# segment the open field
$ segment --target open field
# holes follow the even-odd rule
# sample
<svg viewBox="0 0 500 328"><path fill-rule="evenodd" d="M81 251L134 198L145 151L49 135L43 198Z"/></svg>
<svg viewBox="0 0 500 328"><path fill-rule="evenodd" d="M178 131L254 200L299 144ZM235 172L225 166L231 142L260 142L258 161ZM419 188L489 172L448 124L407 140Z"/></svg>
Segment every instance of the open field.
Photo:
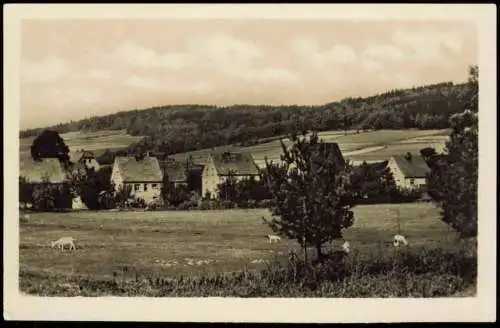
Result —
<svg viewBox="0 0 500 328"><path fill-rule="evenodd" d="M61 135L67 145L70 149L70 151L74 151L83 148L90 151L99 152L99 150L112 149L125 147L142 139L142 137L128 135L125 130L103 130L105 131L89 132L70 132L62 134ZM20 140L20 154L22 159L29 155L31 145L35 137L28 138L24 138Z"/></svg>
<svg viewBox="0 0 500 328"><path fill-rule="evenodd" d="M67 276L80 275L101 278L112 277L114 272L132 271L139 274L169 276L183 274L194 276L206 272L215 273L265 267L262 261L286 257L289 249L298 247L295 242L283 239L280 244L269 244L265 236L272 231L260 220L262 216L269 216L268 210L252 210L200 211L146 212L109 212L33 213L29 222L20 223L20 267L24 270L51 273ZM427 202L401 205L368 205L355 207L355 224L345 232L344 237L351 242L353 250L369 256L391 251L390 243L393 235L397 232L397 219L399 209L401 232L407 236L413 247L423 246L431 248L438 246L446 248L454 243L455 235L440 220L437 208ZM67 252L61 253L50 247L50 242L64 236L72 236L77 239L77 250L72 253Z"/></svg>
<svg viewBox="0 0 500 328"><path fill-rule="evenodd" d="M431 146L441 152L449 134L449 130L377 130L357 133L348 130L346 136L343 131L324 131L319 133L320 138L325 141L331 141L338 142L343 153L346 158L356 163L366 160L370 162L386 160L395 154L403 154L407 152L417 153L422 148ZM83 148L95 152L97 156L106 149L113 149L125 147L140 140L142 137L131 136L121 129L114 131L82 132L70 132L61 135L71 151ZM191 155L196 163L204 164L210 152L214 150L228 150L251 153L258 166L265 167L264 157L278 162L281 152L280 140L272 140L249 147L240 147L229 145L176 154L171 157L181 161ZM20 139L20 159L29 157L29 148L35 138L35 137ZM283 139L286 145L292 144L288 139Z"/></svg>
<svg viewBox="0 0 500 328"><path fill-rule="evenodd" d="M339 143L340 148L346 158L354 162L360 162L365 160L369 162L388 160L392 155L399 154L404 154L407 152L418 153L420 149L427 147L434 147L438 151L442 151L449 134L449 130L376 130L378 131L361 132L357 134L350 130L345 136L343 131L325 131L318 134L321 140ZM251 153L258 166L265 167L265 157L273 161L277 161L280 159L281 147L279 139L268 142L248 147L227 146L214 148L217 150L225 149L249 153ZM212 149L204 149L175 155L173 157L179 160L184 160L188 155L193 156L194 161L203 164ZM288 139L283 139L286 145L292 145Z"/></svg>

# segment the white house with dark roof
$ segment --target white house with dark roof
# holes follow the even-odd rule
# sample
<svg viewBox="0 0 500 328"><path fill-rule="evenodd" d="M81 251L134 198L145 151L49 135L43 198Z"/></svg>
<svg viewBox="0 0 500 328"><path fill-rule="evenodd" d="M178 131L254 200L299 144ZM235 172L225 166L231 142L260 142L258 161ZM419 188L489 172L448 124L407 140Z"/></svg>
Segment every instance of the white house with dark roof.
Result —
<svg viewBox="0 0 500 328"><path fill-rule="evenodd" d="M111 180L114 184L117 191L122 185L127 185L131 186L133 196L144 199L147 204L161 198L161 188L163 176L159 163L156 157L146 156L141 159L133 156L116 156L114 162L111 175Z"/></svg>
<svg viewBox="0 0 500 328"><path fill-rule="evenodd" d="M412 154L405 155L395 155L391 157L387 164L393 175L396 185L401 188L412 189L426 185L426 174L431 170L425 161L420 155Z"/></svg>
<svg viewBox="0 0 500 328"><path fill-rule="evenodd" d="M246 153L226 152L221 153L211 153L208 158L202 174L202 191L204 196L209 192L212 198L218 198L218 184L223 183L231 174L238 182L244 179L255 178L255 180L259 180L260 176L260 171L250 154Z"/></svg>

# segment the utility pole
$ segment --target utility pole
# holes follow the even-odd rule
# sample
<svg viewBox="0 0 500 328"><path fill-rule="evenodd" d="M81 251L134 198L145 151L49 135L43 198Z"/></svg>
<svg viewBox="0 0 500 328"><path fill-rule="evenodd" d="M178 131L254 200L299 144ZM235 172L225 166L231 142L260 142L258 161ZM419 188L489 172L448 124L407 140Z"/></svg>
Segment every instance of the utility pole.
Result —
<svg viewBox="0 0 500 328"><path fill-rule="evenodd" d="M347 135L347 106L344 106L344 125L343 123L344 127L344 135Z"/></svg>
<svg viewBox="0 0 500 328"><path fill-rule="evenodd" d="M398 206L397 211L397 234L400 235L401 233L400 218L400 210Z"/></svg>

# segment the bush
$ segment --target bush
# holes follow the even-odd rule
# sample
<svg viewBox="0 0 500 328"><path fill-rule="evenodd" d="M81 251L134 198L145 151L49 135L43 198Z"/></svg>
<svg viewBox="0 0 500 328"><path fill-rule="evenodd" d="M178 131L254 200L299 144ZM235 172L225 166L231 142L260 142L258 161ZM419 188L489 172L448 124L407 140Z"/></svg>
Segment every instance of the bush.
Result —
<svg viewBox="0 0 500 328"><path fill-rule="evenodd" d="M237 204L229 200L222 200L224 201L220 201L220 209L233 209L237 207Z"/></svg>
<svg viewBox="0 0 500 328"><path fill-rule="evenodd" d="M256 206L260 208L269 208L274 205L274 204L273 200L267 199L263 200L262 200L258 202L257 202Z"/></svg>
<svg viewBox="0 0 500 328"><path fill-rule="evenodd" d="M198 203L197 201L187 200L189 201L185 201L179 204L177 207L178 210L192 210L197 208L198 207Z"/></svg>
<svg viewBox="0 0 500 328"><path fill-rule="evenodd" d="M44 183L35 185L33 189L33 205L35 210L40 211L52 211L62 209L67 209L71 208L72 200L71 195L69 191L69 186L65 185L56 185L48 183Z"/></svg>
<svg viewBox="0 0 500 328"><path fill-rule="evenodd" d="M213 201L206 200L205 200L198 202L198 209L201 210L210 210L216 207L216 203L215 205Z"/></svg>
<svg viewBox="0 0 500 328"><path fill-rule="evenodd" d="M131 207L136 208L146 208L146 203L144 199L139 197L135 197L133 202L130 203Z"/></svg>

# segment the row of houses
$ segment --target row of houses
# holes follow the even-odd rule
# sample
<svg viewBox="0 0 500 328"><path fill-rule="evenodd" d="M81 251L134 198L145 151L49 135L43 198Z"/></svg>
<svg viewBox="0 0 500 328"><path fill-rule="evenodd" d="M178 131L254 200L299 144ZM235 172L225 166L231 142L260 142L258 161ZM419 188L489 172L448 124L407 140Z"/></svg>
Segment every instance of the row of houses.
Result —
<svg viewBox="0 0 500 328"><path fill-rule="evenodd" d="M79 169L84 166L91 167L97 170L107 170L110 175L110 180L117 189L125 185L130 186L133 195L144 199L146 203L150 203L161 196L161 188L165 175L168 180L176 185L188 185L188 174L192 174L193 178L200 180L200 191L202 195L210 194L214 198L218 198L217 186L233 174L237 181L254 177L257 181L260 177L260 169L250 154L238 152L214 152L209 155L204 164L195 163L189 160L183 163L166 157L148 153L144 157L128 156L116 156L112 165L101 165L90 151L78 151L70 154L70 159L73 164L69 170ZM421 156L396 156L390 158L388 165L393 174L397 185L404 188L414 188L425 184L425 176L429 169L426 163ZM47 181L53 184L62 184L68 181L69 175L56 158L45 158L39 161L29 160L22 160L20 164L20 176L25 178L31 183L40 183ZM337 143L326 143L325 150L334 154L335 157L343 163L345 161Z"/></svg>

